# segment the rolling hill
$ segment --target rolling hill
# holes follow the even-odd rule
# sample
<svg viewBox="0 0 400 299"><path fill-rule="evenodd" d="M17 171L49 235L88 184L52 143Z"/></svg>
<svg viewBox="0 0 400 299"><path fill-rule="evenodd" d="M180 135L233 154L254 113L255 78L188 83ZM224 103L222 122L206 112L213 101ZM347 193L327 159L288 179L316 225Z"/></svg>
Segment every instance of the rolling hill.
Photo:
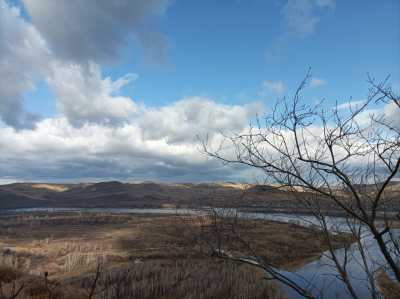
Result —
<svg viewBox="0 0 400 299"><path fill-rule="evenodd" d="M0 209L32 208L36 207L73 208L141 208L176 207L203 207L207 206L222 207L234 207L248 210L308 212L294 197L292 193L285 190L280 190L268 185L247 185L232 183L209 183L195 184L191 183L179 184L165 184L149 182L139 183L123 183L115 181L108 182L71 184L18 183L6 185L0 185ZM389 184L387 197L392 199L395 209L399 208L400 181ZM335 207L330 200L319 197L318 199L322 208L326 211L334 213ZM303 191L297 193L297 196L316 196ZM369 186L357 186L367 190L373 189ZM346 193L342 189L340 193Z"/></svg>

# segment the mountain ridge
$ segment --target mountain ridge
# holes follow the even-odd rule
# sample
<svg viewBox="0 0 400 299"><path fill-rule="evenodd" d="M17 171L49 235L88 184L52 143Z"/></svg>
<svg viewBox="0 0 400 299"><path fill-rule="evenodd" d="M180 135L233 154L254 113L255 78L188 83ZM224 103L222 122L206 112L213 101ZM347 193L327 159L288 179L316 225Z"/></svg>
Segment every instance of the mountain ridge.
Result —
<svg viewBox="0 0 400 299"><path fill-rule="evenodd" d="M116 181L105 181L95 183L57 184L35 182L31 183L16 183L4 185L0 185L0 209L9 209L43 207L100 208L158 208L167 206L172 207L203 207L207 206L224 207L235 207L245 209L276 211L304 211L304 206L302 207L291 192L284 188L280 190L279 186L267 185L245 184L230 182L202 183L157 183L153 182L127 183ZM400 188L400 182L392 182L388 187L389 195L395 199L396 207L399 206ZM321 196L320 201L323 208L328 211L335 208L331 201ZM307 196L313 194L304 190L297 190L296 197ZM372 186L362 185L355 187L372 191ZM338 189L340 194L345 194L345 189Z"/></svg>

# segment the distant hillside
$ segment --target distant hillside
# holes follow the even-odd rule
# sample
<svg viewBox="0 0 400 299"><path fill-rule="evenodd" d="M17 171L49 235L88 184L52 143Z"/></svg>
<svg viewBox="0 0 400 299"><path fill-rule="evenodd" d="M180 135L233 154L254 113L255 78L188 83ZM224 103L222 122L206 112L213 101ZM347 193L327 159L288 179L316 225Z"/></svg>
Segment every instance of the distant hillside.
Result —
<svg viewBox="0 0 400 299"><path fill-rule="evenodd" d="M104 208L147 208L170 207L202 207L206 206L227 207L235 207L250 210L283 211L290 211L307 212L290 191L278 189L276 186L240 184L230 182L199 184L188 183L184 184L163 184L150 182L140 183L123 183L115 181L95 183L69 184L19 183L4 185L0 185L0 209L28 208L37 207L60 207L89 208L93 207ZM399 206L400 182L395 182L388 186L388 197L393 198L395 203L395 207ZM336 209L331 201L319 197L320 205L327 211ZM311 194L300 189L297 196L308 196ZM356 187L367 190L373 190L372 186L365 185ZM338 193L346 197L346 189L338 189Z"/></svg>
<svg viewBox="0 0 400 299"><path fill-rule="evenodd" d="M213 205L220 206L261 206L266 198L270 199L274 198L282 200L285 195L283 191L275 190L269 186L259 186L230 183L198 184L189 183L185 184L161 184L149 182L133 184L112 181L108 182L79 184L54 184L32 183L19 183L7 185L0 185L0 208L49 207L161 207L165 205L181 207L188 207Z"/></svg>

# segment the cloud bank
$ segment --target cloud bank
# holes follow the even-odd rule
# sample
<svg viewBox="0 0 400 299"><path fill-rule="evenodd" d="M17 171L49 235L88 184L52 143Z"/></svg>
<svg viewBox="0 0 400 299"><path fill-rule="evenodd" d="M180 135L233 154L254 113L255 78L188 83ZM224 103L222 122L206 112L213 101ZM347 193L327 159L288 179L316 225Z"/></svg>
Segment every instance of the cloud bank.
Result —
<svg viewBox="0 0 400 299"><path fill-rule="evenodd" d="M263 113L263 105L257 102L248 104L232 105L221 104L211 98L197 96L181 98L167 105L159 107L150 107L131 97L122 95L121 89L128 84L135 84L139 74L128 73L117 79L104 76L101 67L115 62L122 47L133 40L144 50L145 59L161 63L167 60L168 38L157 30L157 20L165 14L170 4L167 0L130 1L126 0L111 1L105 0L90 1L72 0L21 0L29 17L22 16L19 8L13 6L4 0L0 0L0 114L0 180L37 180L48 181L113 179L183 181L241 180L252 179L247 170L236 166L226 167L217 161L209 159L199 151L198 136L207 138L211 144L218 145L223 138L224 133L241 132L247 128L250 118ZM289 0L282 11L288 30L299 38L313 33L319 20L315 13L317 9L334 9L335 3L331 0ZM45 83L53 95L57 110L54 116L46 118L31 113L25 109L24 97L36 87L38 83ZM258 96L282 95L287 88L282 81L263 81ZM396 124L400 118L388 106L384 112ZM309 86L316 87L326 84L326 80L315 78Z"/></svg>
<svg viewBox="0 0 400 299"><path fill-rule="evenodd" d="M222 132L242 129L246 127L250 118L263 109L260 103L241 105L222 105L207 97L191 97L178 99L173 103L159 107L149 107L129 97L121 95L121 88L129 84L134 84L138 74L130 73L116 79L103 76L101 65L116 61L119 51L129 39L135 38L148 55L145 59L166 60L167 38L155 30L151 23L166 12L169 4L166 0L132 1L125 0L113 1L104 0L87 2L78 0L63 0L55 2L51 0L23 0L24 7L29 15L30 21L22 16L20 9L0 0L0 103L0 151L1 180L84 180L114 179L186 181L197 180L238 179L241 173L232 167L228 169L204 156L199 150L198 136L207 136L211 142L219 142ZM33 115L24 109L24 94L33 90L40 81L48 85L56 103L57 114L48 118Z"/></svg>
<svg viewBox="0 0 400 299"><path fill-rule="evenodd" d="M146 36L154 34L149 32L146 25L152 18L165 14L169 4L167 0L120 0L116 1L102 0L91 1L71 0L22 0L32 20L33 25L38 29L49 44L50 48L58 57L80 63L89 61L104 62L110 62L117 57L119 49L135 35ZM165 48L159 44L165 42L158 34L157 43L142 43L145 47L154 51Z"/></svg>
<svg viewBox="0 0 400 299"><path fill-rule="evenodd" d="M167 180L209 180L233 177L240 177L240 173L212 161L200 153L196 136L210 133L208 137L212 142L218 143L222 137L219 132L236 128L240 129L246 127L248 118L261 109L258 105L238 106L227 106L218 104L208 98L185 98L170 106L150 109L142 108L141 114L118 125L110 125L94 122L88 122L78 127L73 125L65 115L39 121L34 129L17 130L9 126L0 128L1 168L3 176L34 180L41 177L45 179L54 178L78 179L83 178L111 178L145 180L149 178Z"/></svg>

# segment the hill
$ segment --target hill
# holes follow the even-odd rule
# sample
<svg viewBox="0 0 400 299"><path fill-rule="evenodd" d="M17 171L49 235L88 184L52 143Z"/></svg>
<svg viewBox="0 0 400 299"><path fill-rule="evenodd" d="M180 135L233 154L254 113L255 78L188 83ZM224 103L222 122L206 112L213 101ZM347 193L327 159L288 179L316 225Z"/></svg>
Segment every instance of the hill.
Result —
<svg viewBox="0 0 400 299"><path fill-rule="evenodd" d="M138 183L123 183L115 181L108 182L71 184L18 183L6 185L0 185L0 209L32 208L37 207L68 208L137 208L186 207L192 208L209 206L220 207L234 207L246 210L284 212L298 212L305 213L309 212L295 198L291 192L267 185L252 185L232 183L207 183L195 184L191 183L177 184L166 184L150 182ZM400 182L389 184L387 197L392 199L395 208L399 207ZM323 210L333 214L336 210L331 201L321 197L317 198ZM302 191L297 193L297 198L310 196L309 192ZM358 186L357 188L368 190L373 190L372 186ZM341 189L339 193L346 197L346 189Z"/></svg>
<svg viewBox="0 0 400 299"><path fill-rule="evenodd" d="M196 184L189 183L183 184L162 184L149 182L132 184L111 181L97 183L75 184L18 183L6 185L0 185L0 208L6 209L15 208L46 207L128 207L132 208L159 207L166 205L180 207L215 206L264 206L266 198L284 200L285 192L266 186L243 185L234 183Z"/></svg>

